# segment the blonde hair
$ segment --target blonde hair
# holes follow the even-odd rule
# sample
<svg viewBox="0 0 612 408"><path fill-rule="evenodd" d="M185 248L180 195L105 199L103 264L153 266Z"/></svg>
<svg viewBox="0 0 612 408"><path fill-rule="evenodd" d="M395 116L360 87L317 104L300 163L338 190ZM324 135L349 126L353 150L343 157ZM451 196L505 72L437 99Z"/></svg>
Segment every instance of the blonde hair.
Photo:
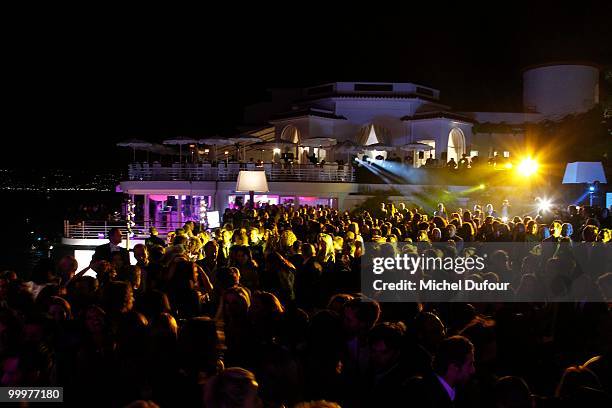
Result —
<svg viewBox="0 0 612 408"><path fill-rule="evenodd" d="M341 251L343 248L344 243L344 239L342 237L338 236L337 236L333 238L334 246L334 250L337 251Z"/></svg>
<svg viewBox="0 0 612 408"><path fill-rule="evenodd" d="M292 230L286 230L281 233L280 240L281 248L284 249L290 249L297 240L297 238Z"/></svg>
<svg viewBox="0 0 612 408"><path fill-rule="evenodd" d="M335 261L335 256L334 245L332 237L328 234L323 233L319 235L319 242L324 242L325 244L325 255L324 253L321 260L324 262L331 258L332 262Z"/></svg>
<svg viewBox="0 0 612 408"><path fill-rule="evenodd" d="M192 254L199 254L199 253L203 246L202 241L197 237L195 236L190 238L188 245L188 251Z"/></svg>

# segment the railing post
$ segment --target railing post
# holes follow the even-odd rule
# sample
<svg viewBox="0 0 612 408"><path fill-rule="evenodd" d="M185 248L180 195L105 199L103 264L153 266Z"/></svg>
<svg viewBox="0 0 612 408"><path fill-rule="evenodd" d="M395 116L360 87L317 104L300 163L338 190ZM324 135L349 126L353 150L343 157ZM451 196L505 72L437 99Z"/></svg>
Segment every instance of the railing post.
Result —
<svg viewBox="0 0 612 408"><path fill-rule="evenodd" d="M82 233L82 239L85 239L85 222L83 221L81 225L82 225L82 229L81 227Z"/></svg>

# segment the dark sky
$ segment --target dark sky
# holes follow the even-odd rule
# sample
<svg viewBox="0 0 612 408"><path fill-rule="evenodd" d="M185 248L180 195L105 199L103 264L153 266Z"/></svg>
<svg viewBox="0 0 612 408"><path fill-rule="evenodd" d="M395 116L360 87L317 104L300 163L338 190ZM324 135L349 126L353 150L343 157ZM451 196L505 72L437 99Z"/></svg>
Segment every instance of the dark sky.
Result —
<svg viewBox="0 0 612 408"><path fill-rule="evenodd" d="M14 16L3 53L8 106L3 124L3 142L12 141L14 148L2 148L0 167L22 166L51 167L97 167L118 164L129 154L114 147L118 140L135 137L158 141L163 137L188 134L202 136L229 130L240 124L243 106L266 98L265 88L307 85L321 81L346 80L379 81L415 81L441 89L443 101L460 110L519 109L521 94L521 68L529 64L552 60L585 59L604 64L612 63L612 8L605 2L555 2L535 1L521 5L517 2L489 2L478 5L433 3L430 8L417 8L410 3L400 8L394 1L382 9L348 2L345 10L328 9L329 1L323 4L291 2L290 9L259 9L234 2L223 10L51 10Z"/></svg>

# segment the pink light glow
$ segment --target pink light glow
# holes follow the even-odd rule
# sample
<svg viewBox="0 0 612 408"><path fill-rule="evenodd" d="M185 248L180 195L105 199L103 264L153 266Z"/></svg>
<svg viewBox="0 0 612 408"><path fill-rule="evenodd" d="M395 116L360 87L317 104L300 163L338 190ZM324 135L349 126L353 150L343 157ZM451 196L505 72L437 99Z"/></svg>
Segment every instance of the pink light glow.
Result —
<svg viewBox="0 0 612 408"><path fill-rule="evenodd" d="M153 201L157 201L161 202L162 201L166 201L167 199L167 195L163 195L153 194L151 195L149 195L149 199Z"/></svg>

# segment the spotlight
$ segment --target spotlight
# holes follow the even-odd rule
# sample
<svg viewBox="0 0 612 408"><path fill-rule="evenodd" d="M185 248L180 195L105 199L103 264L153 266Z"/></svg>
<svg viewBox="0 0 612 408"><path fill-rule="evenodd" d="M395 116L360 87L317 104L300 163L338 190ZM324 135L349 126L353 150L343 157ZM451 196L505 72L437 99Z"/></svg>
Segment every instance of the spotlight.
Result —
<svg viewBox="0 0 612 408"><path fill-rule="evenodd" d="M506 216L502 216L504 217L501 217L502 222L506 223L508 221L508 217Z"/></svg>
<svg viewBox="0 0 612 408"><path fill-rule="evenodd" d="M529 177L535 173L538 169L538 163L534 160L531 158L526 158L520 162L517 169L520 174L526 177Z"/></svg>
<svg viewBox="0 0 612 408"><path fill-rule="evenodd" d="M540 211L547 212L551 210L552 204L551 200L547 199L540 199L538 203L538 211Z"/></svg>
<svg viewBox="0 0 612 408"><path fill-rule="evenodd" d="M590 192L594 192L595 191L595 187L593 186L589 186L589 190Z"/></svg>
<svg viewBox="0 0 612 408"><path fill-rule="evenodd" d="M484 190L486 186L484 185L486 184L480 184L478 187L482 190Z"/></svg>

